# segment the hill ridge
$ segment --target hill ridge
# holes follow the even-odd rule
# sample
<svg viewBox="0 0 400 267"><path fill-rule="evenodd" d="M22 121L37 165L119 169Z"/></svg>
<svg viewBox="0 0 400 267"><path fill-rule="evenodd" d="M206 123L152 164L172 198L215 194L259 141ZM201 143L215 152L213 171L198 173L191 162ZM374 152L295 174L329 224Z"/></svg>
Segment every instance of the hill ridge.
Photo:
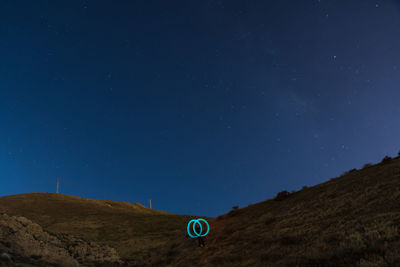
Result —
<svg viewBox="0 0 400 267"><path fill-rule="evenodd" d="M186 224L193 216L169 214L149 213L147 207L139 207L135 204L103 200L85 200L81 197L57 195L58 200L67 199L75 201L47 201L55 193L37 193L0 197L0 210L4 210L11 215L23 216L39 224L50 233L67 233L82 239L92 241L115 248L123 260L127 262L133 261L152 266L353 266L400 266L400 157L386 158L376 165L367 165L360 170L353 169L325 182L293 192L282 191L273 198L241 208L236 208L216 218L208 218L211 230L205 240L207 245L203 248L198 248L196 240L186 237ZM40 212L31 208L40 208Z"/></svg>
<svg viewBox="0 0 400 267"><path fill-rule="evenodd" d="M239 209L235 209L210 221L211 230L206 240L206 248L198 249L195 243L178 236L171 245L162 249L153 255L153 266L162 266L167 263L173 266L333 266L400 266L400 157L392 158L386 157L381 162L371 166L367 165L359 170L353 169L327 181L298 191L278 193L276 197Z"/></svg>
<svg viewBox="0 0 400 267"><path fill-rule="evenodd" d="M139 260L143 258L151 248L165 244L171 235L179 229L184 229L188 216L178 215L172 213L148 208L138 203L133 203L117 201L92 199L56 193L36 193L19 194L0 197L0 210L11 216L22 216L40 225L46 232L57 234L65 233L87 241L92 241L115 248L121 258Z"/></svg>

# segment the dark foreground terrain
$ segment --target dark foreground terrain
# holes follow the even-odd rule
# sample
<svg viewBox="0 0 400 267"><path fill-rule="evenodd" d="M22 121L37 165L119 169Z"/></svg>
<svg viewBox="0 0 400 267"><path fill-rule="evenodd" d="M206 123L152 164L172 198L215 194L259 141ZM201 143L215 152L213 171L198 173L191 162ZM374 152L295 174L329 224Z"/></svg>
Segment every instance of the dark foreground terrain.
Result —
<svg viewBox="0 0 400 267"><path fill-rule="evenodd" d="M47 232L53 234L66 234L90 242L115 248L121 258L133 265L148 259L150 250L164 245L173 237L186 227L186 222L190 217L170 213L147 208L137 203L133 203L89 199L61 194L43 193L31 193L19 195L0 197L0 210L10 216L22 216L40 225Z"/></svg>
<svg viewBox="0 0 400 267"><path fill-rule="evenodd" d="M19 264L23 266L30 266L53 265L65 266L94 265L98 264L107 265L118 265L122 263L115 249L107 246L101 246L93 242L89 242L64 234L51 234L43 231L42 227L24 217L10 216L6 214L0 214L0 235L1 239L0 246L0 258L1 266L13 266Z"/></svg>
<svg viewBox="0 0 400 267"><path fill-rule="evenodd" d="M205 247L199 248L194 240L186 237L186 224L192 218L149 209L139 204L87 199L58 194L37 193L0 197L0 210L5 213L0 216L0 262L15 262L59 264L63 260L72 266L77 265L188 266L400 266L400 158L386 158L379 164L366 166L360 170L352 170L327 182L295 192L281 192L275 198L240 209L235 209L224 215L209 220L211 228Z"/></svg>

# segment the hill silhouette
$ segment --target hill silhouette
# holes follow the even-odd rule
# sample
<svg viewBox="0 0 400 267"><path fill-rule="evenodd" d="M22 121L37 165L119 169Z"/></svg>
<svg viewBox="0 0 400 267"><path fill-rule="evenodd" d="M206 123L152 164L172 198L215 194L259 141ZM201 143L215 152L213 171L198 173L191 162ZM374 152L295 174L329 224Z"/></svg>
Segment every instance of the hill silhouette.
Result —
<svg viewBox="0 0 400 267"><path fill-rule="evenodd" d="M368 164L360 170L353 169L338 177L323 183L294 192L282 191L274 198L239 209L235 208L231 211L216 218L208 218L211 230L206 239L206 247L198 247L196 241L186 236L186 224L193 217L152 210L138 204L88 199L58 194L43 194L37 193L9 196L0 198L0 209L10 215L23 216L41 225L43 229L52 233L64 233L114 248L127 265L170 266L400 266L400 158L386 158L381 163L374 165Z"/></svg>
<svg viewBox="0 0 400 267"><path fill-rule="evenodd" d="M177 232L185 227L188 216L178 215L145 207L139 203L134 203L89 199L61 194L49 193L30 193L0 197L0 210L11 216L22 216L42 226L44 230L56 234L65 233L84 240L92 241L115 248L120 256L126 260L143 261L150 250L159 246L163 246Z"/></svg>
<svg viewBox="0 0 400 267"><path fill-rule="evenodd" d="M197 248L195 243L182 237L178 237L169 246L154 254L152 265L189 266L400 266L400 157L392 159L387 156L381 163L374 165L368 164L361 170L354 169L338 177L321 184L290 193L283 191L275 198L240 209L234 209L228 213L210 221L211 230L204 248Z"/></svg>

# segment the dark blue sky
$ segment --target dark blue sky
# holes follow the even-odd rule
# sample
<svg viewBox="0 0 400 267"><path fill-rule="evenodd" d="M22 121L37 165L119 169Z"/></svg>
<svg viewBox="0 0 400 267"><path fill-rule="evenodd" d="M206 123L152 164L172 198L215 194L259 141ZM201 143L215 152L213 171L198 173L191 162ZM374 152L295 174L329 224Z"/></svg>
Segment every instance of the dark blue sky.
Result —
<svg viewBox="0 0 400 267"><path fill-rule="evenodd" d="M268 199L283 189L292 190L322 182L368 162L377 162L386 155L394 156L400 149L400 51L400 4L395 1L349 0L236 1L15 1L0 1L0 195L30 192L56 192L56 177L62 176L60 192L83 197L138 202L146 205L151 197L155 208L183 214L216 216L230 210L233 205L243 206Z"/></svg>

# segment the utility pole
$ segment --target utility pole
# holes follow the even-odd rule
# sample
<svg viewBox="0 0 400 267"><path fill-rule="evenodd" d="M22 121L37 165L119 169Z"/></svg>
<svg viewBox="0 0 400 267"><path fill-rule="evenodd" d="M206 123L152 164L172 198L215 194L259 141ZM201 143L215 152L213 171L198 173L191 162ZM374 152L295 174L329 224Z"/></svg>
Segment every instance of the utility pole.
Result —
<svg viewBox="0 0 400 267"><path fill-rule="evenodd" d="M57 193L59 193L59 178L57 178Z"/></svg>
<svg viewBox="0 0 400 267"><path fill-rule="evenodd" d="M151 198L149 201L149 206L151 210L152 207Z"/></svg>

